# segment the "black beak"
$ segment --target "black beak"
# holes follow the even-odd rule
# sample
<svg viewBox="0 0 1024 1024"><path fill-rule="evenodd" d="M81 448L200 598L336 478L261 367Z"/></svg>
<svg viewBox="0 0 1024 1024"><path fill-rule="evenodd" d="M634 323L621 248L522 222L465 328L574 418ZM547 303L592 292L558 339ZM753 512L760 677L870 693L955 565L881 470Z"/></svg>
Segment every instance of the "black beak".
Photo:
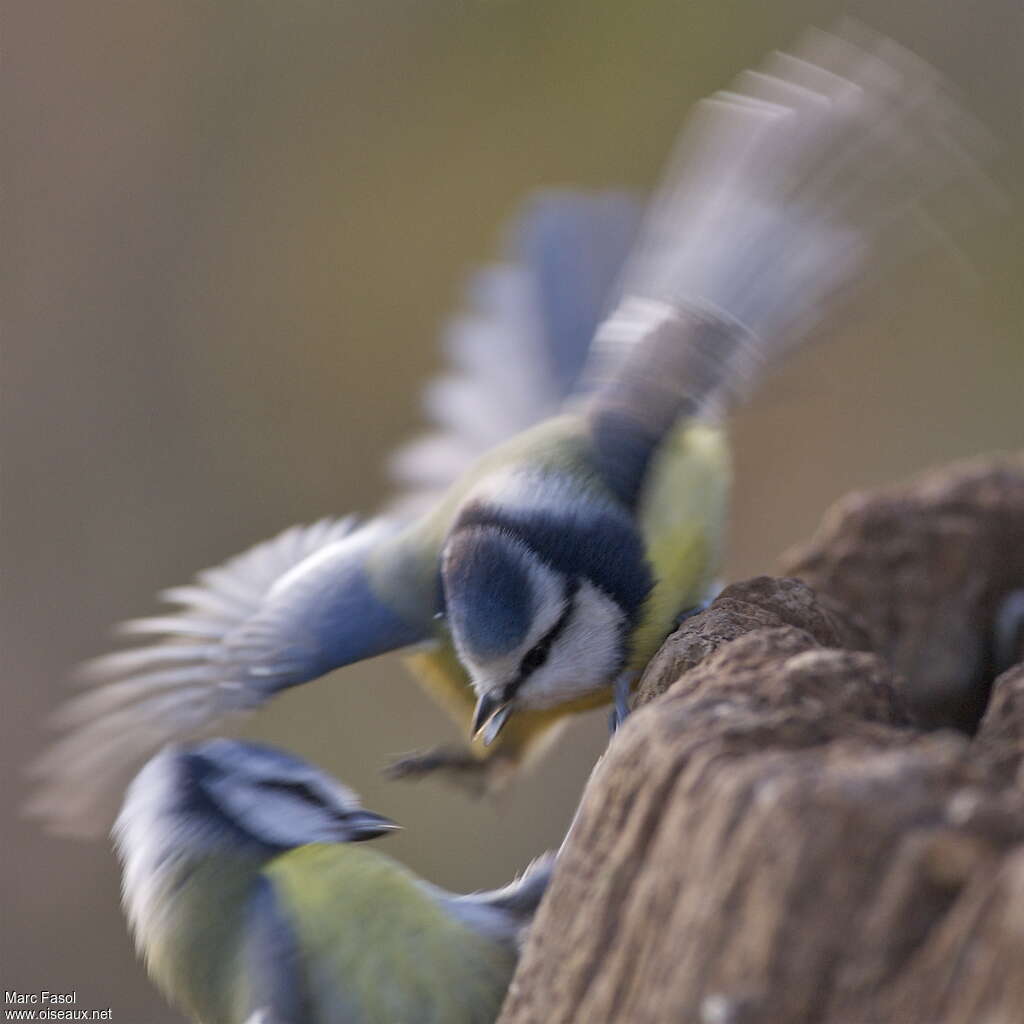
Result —
<svg viewBox="0 0 1024 1024"><path fill-rule="evenodd" d="M350 842L360 842L372 839L399 829L402 827L392 820L368 810L361 809L345 816L343 822Z"/></svg>
<svg viewBox="0 0 1024 1024"><path fill-rule="evenodd" d="M474 739L482 734L482 739L485 746L489 746L499 734L512 712L512 707L510 701L504 701L489 694L485 694L478 701L474 715L472 726L472 731Z"/></svg>

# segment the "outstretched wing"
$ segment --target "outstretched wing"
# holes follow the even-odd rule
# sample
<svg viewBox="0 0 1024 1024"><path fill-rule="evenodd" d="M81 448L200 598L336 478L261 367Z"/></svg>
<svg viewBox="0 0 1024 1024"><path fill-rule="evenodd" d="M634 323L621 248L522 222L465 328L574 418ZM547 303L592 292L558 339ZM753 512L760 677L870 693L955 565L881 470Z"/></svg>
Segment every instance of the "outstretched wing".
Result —
<svg viewBox="0 0 1024 1024"><path fill-rule="evenodd" d="M763 367L803 341L837 303L940 235L936 218L969 215L992 198L993 189L979 168L993 147L983 129L965 113L936 72L897 44L846 24L837 35L813 30L789 54L773 53L758 70L742 73L729 89L700 102L685 127L624 274L623 301L599 330L588 372L598 393L591 406L594 439L609 479L627 502L641 497L648 461L667 433L685 416L716 417L746 392Z"/></svg>
<svg viewBox="0 0 1024 1024"><path fill-rule="evenodd" d="M369 563L387 565L398 527L383 518L357 528L351 518L292 528L216 568L201 573L194 584L169 590L161 596L180 608L166 615L124 623L119 630L125 636L155 638L152 642L98 658L79 670L89 690L57 710L54 723L66 732L32 767L41 782L28 809L61 833L88 836L107 830L127 783L141 764L166 743L188 740L216 731L226 720L257 707L280 690L319 677L334 668L421 641L430 635L434 607L417 608L406 592L401 613L380 598Z"/></svg>
<svg viewBox="0 0 1024 1024"><path fill-rule="evenodd" d="M436 429L399 450L393 458L393 476L404 489L395 506L403 512L422 510L484 453L515 434L558 412L565 400L576 392L595 329L613 304L615 286L639 225L641 208L635 199L622 193L544 192L529 199L510 227L506 260L478 271L470 281L464 310L446 326L442 343L450 366L425 392L424 405Z"/></svg>
<svg viewBox="0 0 1024 1024"><path fill-rule="evenodd" d="M314 679L339 666L419 642L433 635L436 590L433 578L420 580L429 559L417 550L413 564L401 565L401 551L388 551L401 525L431 506L446 487L492 445L557 410L578 379L593 331L608 305L608 292L621 267L639 218L635 204L625 196L548 193L531 201L513 229L512 261L480 272L471 289L472 310L452 324L445 339L454 370L431 388L426 403L440 426L436 433L399 453L396 474L412 488L391 514L357 529L352 519L326 520L309 527L296 527L218 567L200 574L194 584L163 593L179 611L124 624L121 634L155 641L94 660L80 671L90 691L67 703L54 717L64 734L32 767L40 782L28 809L59 832L86 836L106 830L130 776L162 745L212 733L228 719L255 708L282 689ZM390 582L389 593L402 607L382 601L374 582L374 573Z"/></svg>

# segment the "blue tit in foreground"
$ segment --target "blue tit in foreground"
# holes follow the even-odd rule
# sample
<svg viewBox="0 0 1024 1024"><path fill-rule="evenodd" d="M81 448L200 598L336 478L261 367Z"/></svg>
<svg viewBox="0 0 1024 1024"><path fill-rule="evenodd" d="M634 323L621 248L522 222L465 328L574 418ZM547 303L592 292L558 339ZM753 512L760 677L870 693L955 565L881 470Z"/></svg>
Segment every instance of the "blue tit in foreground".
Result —
<svg viewBox="0 0 1024 1024"><path fill-rule="evenodd" d="M553 863L550 857L535 861L521 877L503 890L458 896L427 883L387 856L356 844L396 829L395 823L362 808L353 792L305 761L270 747L216 738L197 745L167 747L146 764L130 786L113 833L123 870L123 902L138 948L156 985L194 1020L206 1024L486 1024L496 1019L517 961L520 938L544 892Z"/></svg>
<svg viewBox="0 0 1024 1024"><path fill-rule="evenodd" d="M466 748L405 761L406 772L443 768L490 785L542 748L574 711L628 696L629 686L684 612L704 601L721 563L730 475L725 416L768 366L808 339L843 299L937 237L934 214L971 214L991 193L981 169L990 142L934 71L896 44L854 27L833 34L814 31L695 107L643 222L623 197L549 194L529 204L516 229L509 260L476 280L469 310L454 322L446 341L455 367L427 393L439 430L400 453L397 466L407 492L378 517L361 525L347 519L294 528L162 595L181 610L125 624L124 634L156 639L90 663L83 675L95 687L58 713L66 734L42 759L35 810L64 832L89 832L104 820L104 805L142 760L162 744L200 735L290 687L387 651L405 649L424 684L474 738Z"/></svg>

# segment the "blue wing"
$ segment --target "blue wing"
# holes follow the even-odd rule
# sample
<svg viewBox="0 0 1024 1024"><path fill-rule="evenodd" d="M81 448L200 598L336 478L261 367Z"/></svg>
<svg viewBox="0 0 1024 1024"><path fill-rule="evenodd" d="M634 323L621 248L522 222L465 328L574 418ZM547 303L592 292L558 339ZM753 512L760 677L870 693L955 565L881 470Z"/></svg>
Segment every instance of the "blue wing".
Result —
<svg viewBox="0 0 1024 1024"><path fill-rule="evenodd" d="M398 451L393 460L394 477L406 489L396 506L404 511L420 511L489 449L557 412L579 388L581 374L596 327L613 304L616 284L639 225L641 206L634 198L619 192L589 193L551 190L529 199L508 230L505 261L480 270L471 278L463 311L448 323L442 338L449 368L425 392L425 407L436 429Z"/></svg>
<svg viewBox="0 0 1024 1024"><path fill-rule="evenodd" d="M615 300L615 288L638 229L642 207L636 199L620 193L587 194L555 191L540 194L529 202L513 230L515 254L532 279L539 315L547 371L556 386L559 404L577 389L595 331Z"/></svg>
<svg viewBox="0 0 1024 1024"><path fill-rule="evenodd" d="M401 613L380 599L367 560L402 574L400 547L392 544L400 528L384 518L356 528L353 520L325 520L308 527L294 527L218 567L201 573L194 584L169 590L161 596L181 608L170 614L125 623L119 630L129 636L155 637L153 642L98 658L80 670L90 690L58 709L54 724L67 731L33 767L42 782L28 809L59 832L88 836L106 830L129 778L161 746L210 734L227 720L257 707L280 690L319 677L334 668L416 643L432 634L435 595L431 580L422 589L423 607L418 607L408 585Z"/></svg>

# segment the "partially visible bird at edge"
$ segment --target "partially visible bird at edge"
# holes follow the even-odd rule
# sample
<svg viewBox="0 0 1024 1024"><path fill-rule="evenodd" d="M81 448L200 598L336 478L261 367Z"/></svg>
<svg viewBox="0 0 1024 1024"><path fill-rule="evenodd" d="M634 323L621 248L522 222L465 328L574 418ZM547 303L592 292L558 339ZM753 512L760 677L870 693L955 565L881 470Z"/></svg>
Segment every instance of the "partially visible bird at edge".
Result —
<svg viewBox="0 0 1024 1024"><path fill-rule="evenodd" d="M554 862L550 855L537 860L513 883L497 891L457 895L428 883L385 854L361 844L397 829L395 822L363 808L351 790L303 760L267 746L220 738L195 744L167 746L150 760L131 784L113 832L123 874L123 904L140 953L155 984L197 1024L489 1024L496 1019L516 965L521 938L545 890Z"/></svg>

